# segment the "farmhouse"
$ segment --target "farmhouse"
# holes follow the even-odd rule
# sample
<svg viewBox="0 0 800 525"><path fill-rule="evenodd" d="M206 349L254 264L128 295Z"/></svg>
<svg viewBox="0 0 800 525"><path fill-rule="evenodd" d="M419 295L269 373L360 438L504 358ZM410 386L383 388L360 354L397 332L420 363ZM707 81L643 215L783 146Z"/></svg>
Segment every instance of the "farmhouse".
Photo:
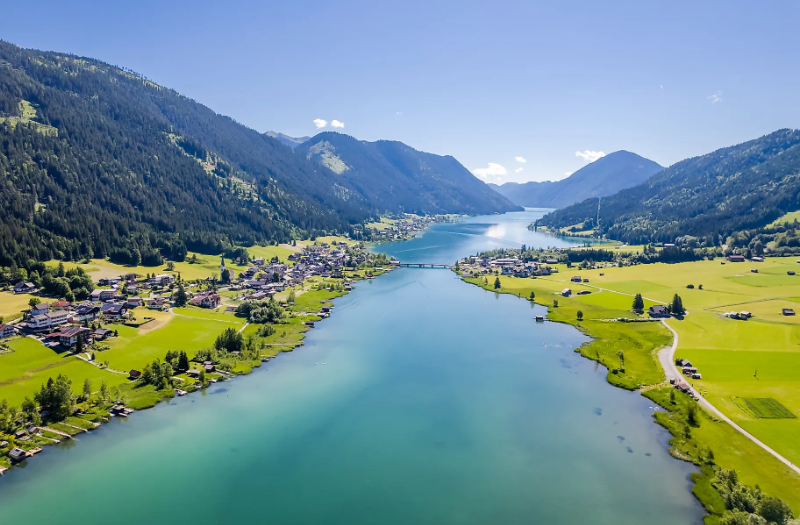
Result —
<svg viewBox="0 0 800 525"><path fill-rule="evenodd" d="M59 334L59 344L65 348L71 348L78 344L78 340L85 341L89 338L90 329L82 327L70 327L62 330Z"/></svg>
<svg viewBox="0 0 800 525"><path fill-rule="evenodd" d="M35 292L36 288L34 284L30 282L20 282L15 285L14 290L14 294L26 293L30 293Z"/></svg>
<svg viewBox="0 0 800 525"><path fill-rule="evenodd" d="M13 326L9 324L1 323L0 324L0 338L6 338L11 336L14 335L15 331Z"/></svg>
<svg viewBox="0 0 800 525"><path fill-rule="evenodd" d="M582 278L580 276L576 275L572 277L571 277L570 281L579 283L582 282Z"/></svg>
<svg viewBox="0 0 800 525"><path fill-rule="evenodd" d="M785 308L783 309L782 310L782 315L787 316L793 316L795 315L795 311L793 309L789 308Z"/></svg>
<svg viewBox="0 0 800 525"><path fill-rule="evenodd" d="M670 316L669 312L668 312L666 307L662 305L652 305L648 310L648 316L656 318L666 318Z"/></svg>
<svg viewBox="0 0 800 525"><path fill-rule="evenodd" d="M77 308L72 314L70 321L74 323L80 323L84 321L91 321L97 318L100 312L100 308L96 306L86 305L82 305Z"/></svg>
<svg viewBox="0 0 800 525"><path fill-rule="evenodd" d="M93 332L92 336L94 340L99 341L105 340L105 339L113 334L113 330L103 328L99 328Z"/></svg>
<svg viewBox="0 0 800 525"><path fill-rule="evenodd" d="M565 297L569 297L570 296L572 292L570 288L566 288L562 290L560 294Z"/></svg>
<svg viewBox="0 0 800 525"><path fill-rule="evenodd" d="M91 292L91 297L93 301L107 301L113 299L116 294L116 291L112 289L96 289Z"/></svg>
<svg viewBox="0 0 800 525"><path fill-rule="evenodd" d="M127 313L127 306L124 304L106 303L101 307L101 312L106 318L113 319L119 319Z"/></svg>
<svg viewBox="0 0 800 525"><path fill-rule="evenodd" d="M730 255L725 258L730 262L744 262L746 258L742 255Z"/></svg>

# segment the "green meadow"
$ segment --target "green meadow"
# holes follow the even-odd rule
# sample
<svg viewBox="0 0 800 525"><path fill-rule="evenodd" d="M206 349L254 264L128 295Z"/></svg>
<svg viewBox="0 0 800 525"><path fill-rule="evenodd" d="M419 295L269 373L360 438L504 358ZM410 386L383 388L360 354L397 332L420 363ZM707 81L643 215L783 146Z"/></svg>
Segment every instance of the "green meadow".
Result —
<svg viewBox="0 0 800 525"><path fill-rule="evenodd" d="M775 258L760 262L731 263L721 259L675 264L656 264L586 270L558 265L559 273L535 279L519 279L501 276L502 292L527 297L534 290L537 303L552 307L555 298L559 308L550 308L549 319L577 325L595 339L580 352L609 366L609 382L625 387L653 384L664 380L655 352L671 342L671 335L658 323L622 323L601 320L622 317L638 317L630 310L633 294L642 293L647 307L656 302L667 303L678 293L688 313L682 320L672 318L667 322L680 335L676 357L689 358L702 374L703 380L689 380L713 404L734 421L795 464L800 464L800 417L773 417L785 412L800 416L800 323L798 316L782 316L782 308L794 308L800 313L800 277L786 274L791 270L800 272L800 266L794 258ZM774 489L769 492L782 497L800 509L800 478L758 447L723 423L714 423L698 430L698 437L712 447L721 466L738 469L744 482ZM593 290L591 294L566 298L557 295L564 287ZM724 317L723 313L747 311L754 316L748 320L737 320ZM485 286L482 278L466 280L492 290L495 276L489 276ZM625 371L613 371L621 366L615 357L619 350L625 351ZM587 284L570 283L569 278L576 274L589 279ZM577 321L577 310L583 311L583 321Z"/></svg>

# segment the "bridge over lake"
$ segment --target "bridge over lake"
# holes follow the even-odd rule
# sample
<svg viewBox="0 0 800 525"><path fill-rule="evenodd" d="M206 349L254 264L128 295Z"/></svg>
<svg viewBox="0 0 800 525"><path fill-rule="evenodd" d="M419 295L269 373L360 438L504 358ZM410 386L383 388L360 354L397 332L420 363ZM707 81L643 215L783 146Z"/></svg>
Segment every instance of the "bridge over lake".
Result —
<svg viewBox="0 0 800 525"><path fill-rule="evenodd" d="M439 263L432 263L420 262L406 263L401 262L393 266L397 266L402 267L425 268L449 269L453 266L447 264Z"/></svg>

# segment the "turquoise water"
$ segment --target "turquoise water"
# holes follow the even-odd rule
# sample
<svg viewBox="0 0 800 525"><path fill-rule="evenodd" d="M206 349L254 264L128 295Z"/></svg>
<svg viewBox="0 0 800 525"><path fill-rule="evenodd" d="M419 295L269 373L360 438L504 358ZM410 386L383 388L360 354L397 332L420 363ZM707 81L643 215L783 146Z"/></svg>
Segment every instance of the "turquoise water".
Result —
<svg viewBox="0 0 800 525"><path fill-rule="evenodd" d="M431 524L700 524L702 511L690 493L691 466L672 459L666 451L667 434L652 422L650 403L641 396L607 386L603 370L571 351L586 339L570 326L534 323L532 316L545 310L514 297L497 295L462 283L448 270L400 269L373 281L359 283L352 294L337 300L333 315L309 333L306 346L271 362L252 374L110 424L77 440L69 450L51 448L0 480L0 523L132 523ZM452 262L460 256L497 246L564 244L525 230L535 211L436 226L421 238L378 247L406 261Z"/></svg>

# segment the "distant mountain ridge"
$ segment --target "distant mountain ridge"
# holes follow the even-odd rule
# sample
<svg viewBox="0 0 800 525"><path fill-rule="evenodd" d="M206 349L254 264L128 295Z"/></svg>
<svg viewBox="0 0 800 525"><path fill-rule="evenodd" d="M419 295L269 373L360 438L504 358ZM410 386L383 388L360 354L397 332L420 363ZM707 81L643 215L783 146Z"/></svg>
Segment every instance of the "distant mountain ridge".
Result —
<svg viewBox="0 0 800 525"><path fill-rule="evenodd" d="M351 188L368 202L379 203L386 210L400 210L411 213L435 214L452 213L487 214L497 212L515 211L521 208L493 190L451 156L442 156L418 151L401 142L384 140L373 142L362 141L336 132L322 132L298 147L296 151L305 153L308 158L326 167L340 176L342 183Z"/></svg>
<svg viewBox="0 0 800 525"><path fill-rule="evenodd" d="M664 168L655 162L628 151L621 150L607 155L581 168L563 180L557 181L518 183L511 182L500 185L491 185L497 191L516 204L528 207L555 208L562 208L589 198L608 196L626 188L640 184Z"/></svg>
<svg viewBox="0 0 800 525"><path fill-rule="evenodd" d="M293 149L310 139L311 137L307 136L301 137L292 137L279 132L269 131L264 134L277 140L283 144Z"/></svg>
<svg viewBox="0 0 800 525"><path fill-rule="evenodd" d="M788 212L800 210L800 130L782 129L754 140L681 161L658 173L642 184L601 199L598 225L598 198L592 198L549 214L539 220L537 224L552 227L564 227L581 223L595 229L596 233L632 243L653 242L674 242L677 238L689 236L700 238L710 245L719 246L731 233L765 226Z"/></svg>

